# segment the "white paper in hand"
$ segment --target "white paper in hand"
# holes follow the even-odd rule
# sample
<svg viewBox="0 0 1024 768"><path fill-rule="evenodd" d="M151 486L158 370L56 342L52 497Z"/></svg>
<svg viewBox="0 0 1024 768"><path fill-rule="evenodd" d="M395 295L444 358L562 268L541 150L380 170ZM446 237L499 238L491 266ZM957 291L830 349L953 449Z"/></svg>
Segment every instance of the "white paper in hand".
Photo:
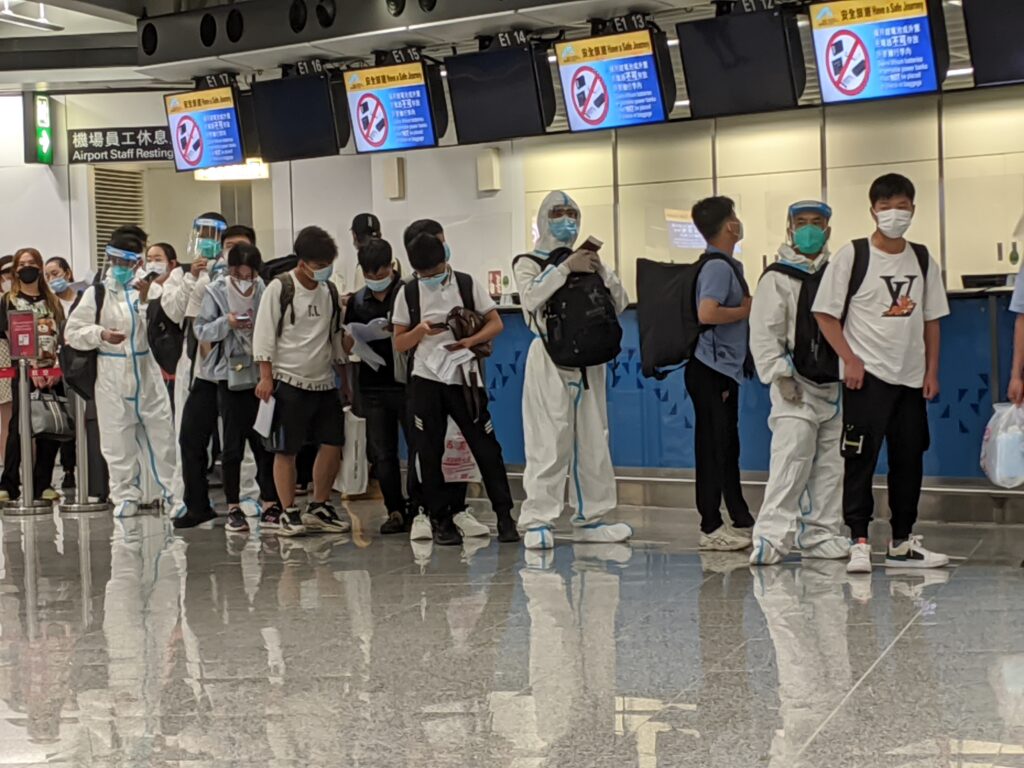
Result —
<svg viewBox="0 0 1024 768"><path fill-rule="evenodd" d="M370 342L391 338L391 332L386 328L387 320L382 318L383 323L373 321L369 324L352 323L345 327L346 332L353 338L354 342L351 354L355 356L368 365L375 371L379 370L385 364L385 360L369 346Z"/></svg>
<svg viewBox="0 0 1024 768"><path fill-rule="evenodd" d="M269 438L271 433L276 400L272 396L266 401L260 401L257 414L253 428L256 433L265 438Z"/></svg>

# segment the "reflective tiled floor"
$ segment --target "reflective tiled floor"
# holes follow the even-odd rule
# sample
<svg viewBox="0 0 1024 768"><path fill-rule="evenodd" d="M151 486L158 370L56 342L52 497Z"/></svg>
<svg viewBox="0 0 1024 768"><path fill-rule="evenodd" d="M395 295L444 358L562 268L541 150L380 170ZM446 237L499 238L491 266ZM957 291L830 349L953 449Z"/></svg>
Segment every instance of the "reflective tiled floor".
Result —
<svg viewBox="0 0 1024 768"><path fill-rule="evenodd" d="M922 526L928 544L962 558L955 569L926 575L878 569L872 577L847 577L842 563L792 563L751 573L744 555L699 555L692 514L625 510L639 535L631 548L560 544L549 562L525 560L521 548L490 543L462 549L412 548L404 537L381 540L376 506L353 507L355 535L278 541L272 537L228 538L220 527L176 536L155 516L114 524L107 516L4 519L0 561L0 765L162 766L275 766L662 768L667 766L924 768L1024 766L1024 529Z"/></svg>

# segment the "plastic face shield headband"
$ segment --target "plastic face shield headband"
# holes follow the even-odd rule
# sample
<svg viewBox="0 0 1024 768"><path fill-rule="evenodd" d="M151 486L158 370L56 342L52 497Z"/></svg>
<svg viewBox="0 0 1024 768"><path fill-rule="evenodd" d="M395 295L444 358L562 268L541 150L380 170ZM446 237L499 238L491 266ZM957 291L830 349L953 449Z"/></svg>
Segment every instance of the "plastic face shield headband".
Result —
<svg viewBox="0 0 1024 768"><path fill-rule="evenodd" d="M117 260L134 265L138 264L142 258L142 254L124 250L108 245L105 249L105 253L108 259L113 260Z"/></svg>

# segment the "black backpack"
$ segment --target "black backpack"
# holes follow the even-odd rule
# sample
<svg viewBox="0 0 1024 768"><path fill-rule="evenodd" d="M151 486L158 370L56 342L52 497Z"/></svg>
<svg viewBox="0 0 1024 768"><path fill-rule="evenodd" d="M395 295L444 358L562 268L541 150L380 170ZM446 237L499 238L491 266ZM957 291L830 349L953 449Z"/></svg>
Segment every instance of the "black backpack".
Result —
<svg viewBox="0 0 1024 768"><path fill-rule="evenodd" d="M638 320L640 337L642 372L645 377L662 380L693 357L700 335L710 327L700 324L697 307L697 284L699 275L704 266L714 260L725 260L733 270L745 295L749 295L748 287L742 273L730 259L722 254L707 251L696 262L687 264L672 264L643 259L637 261Z"/></svg>
<svg viewBox="0 0 1024 768"><path fill-rule="evenodd" d="M148 303L147 314L147 339L149 347L160 368L169 375L174 375L179 360L181 356L185 341L185 332L181 326L170 319L162 308L161 298Z"/></svg>
<svg viewBox="0 0 1024 768"><path fill-rule="evenodd" d="M870 257L870 241L866 238L853 240L854 254L854 259L841 322L845 325L851 301L862 285L867 274ZM923 280L926 285L930 264L930 253L925 245L914 243L909 243L917 259Z"/></svg>
<svg viewBox="0 0 1024 768"><path fill-rule="evenodd" d="M839 381L839 367L838 356L825 339L812 312L813 304L827 266L813 274L781 262L777 262L768 266L765 272L777 272L799 281L801 285L797 306L795 329L794 349L789 350L796 371L804 378L818 384L834 383Z"/></svg>
<svg viewBox="0 0 1024 768"><path fill-rule="evenodd" d="M290 322L294 325L296 320L294 307L295 287L294 278L289 271L278 275L276 279L280 281L282 285L280 297L280 317L277 324L276 333L277 338L281 337L284 328L286 311L290 311ZM326 284L332 301L332 314L330 326L330 334L332 338L342 327L340 298L337 287L334 283L327 280Z"/></svg>
<svg viewBox="0 0 1024 768"><path fill-rule="evenodd" d="M260 273L261 277L267 285L275 278L294 269L298 263L298 257L294 255L289 255L274 259L264 263Z"/></svg>
<svg viewBox="0 0 1024 768"><path fill-rule="evenodd" d="M97 366L98 350L80 351L63 342L58 353L58 357L63 379L67 387L84 399L90 401L94 399L97 374ZM101 283L97 283L90 287L95 293L95 323L100 326L100 317L105 297L105 286ZM76 299L70 312L75 310L85 292L83 291Z"/></svg>
<svg viewBox="0 0 1024 768"><path fill-rule="evenodd" d="M573 272L543 307L538 323L543 331L541 336L546 350L556 366L584 371L589 367L604 365L616 359L620 353L623 334L612 295L600 274ZM552 252L547 260L532 254L522 254L513 261L513 270L520 259L529 259L537 263L542 269L560 264L573 253L569 248L559 248Z"/></svg>

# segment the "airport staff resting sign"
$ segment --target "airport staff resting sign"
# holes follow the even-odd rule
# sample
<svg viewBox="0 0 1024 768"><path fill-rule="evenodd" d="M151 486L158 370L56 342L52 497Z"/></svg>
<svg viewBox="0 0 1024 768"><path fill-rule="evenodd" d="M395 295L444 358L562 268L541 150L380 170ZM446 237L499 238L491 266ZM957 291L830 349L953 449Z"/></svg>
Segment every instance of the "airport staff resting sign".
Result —
<svg viewBox="0 0 1024 768"><path fill-rule="evenodd" d="M641 31L556 44L556 53L571 131L582 131L638 125L663 121L666 116L650 31Z"/></svg>
<svg viewBox="0 0 1024 768"><path fill-rule="evenodd" d="M423 64L416 62L383 67L354 70L345 73L345 83L353 132L358 152L369 152L412 149L435 146L436 141Z"/></svg>
<svg viewBox="0 0 1024 768"><path fill-rule="evenodd" d="M883 98L933 92L939 89L926 0L841 0L811 6L810 10L821 92L826 103Z"/></svg>

